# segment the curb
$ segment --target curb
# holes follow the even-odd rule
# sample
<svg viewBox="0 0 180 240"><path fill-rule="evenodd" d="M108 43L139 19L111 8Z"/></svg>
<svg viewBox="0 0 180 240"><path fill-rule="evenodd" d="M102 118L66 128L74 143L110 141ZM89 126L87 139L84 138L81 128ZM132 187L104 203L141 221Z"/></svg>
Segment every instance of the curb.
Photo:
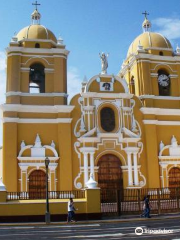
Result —
<svg viewBox="0 0 180 240"><path fill-rule="evenodd" d="M90 224L109 223L118 223L129 222L134 221L132 222L147 221L156 221L166 219L176 219L180 218L180 215L175 214L167 215L155 215L151 214L152 218L142 218L138 216L134 217L134 216L126 218L105 219L99 220L91 220L79 221L75 223L71 223L67 224L66 222L52 222L49 224L44 223L46 222L29 222L25 223L21 222L17 223L0 223L0 227L5 226L38 226L46 226L59 225L63 225L67 226L68 225L72 225L77 224L75 225L86 224Z"/></svg>

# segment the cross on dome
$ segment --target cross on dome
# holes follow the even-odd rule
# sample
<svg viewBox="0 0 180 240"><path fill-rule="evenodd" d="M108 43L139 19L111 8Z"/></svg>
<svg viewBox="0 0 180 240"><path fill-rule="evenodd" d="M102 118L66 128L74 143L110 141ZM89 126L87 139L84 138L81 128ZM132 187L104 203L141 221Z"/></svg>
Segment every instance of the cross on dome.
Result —
<svg viewBox="0 0 180 240"><path fill-rule="evenodd" d="M145 15L145 19L147 19L147 15L149 15L149 13L145 11L145 12L141 14Z"/></svg>
<svg viewBox="0 0 180 240"><path fill-rule="evenodd" d="M35 10L37 10L37 6L40 5L38 6L42 5L38 3L37 2L36 0L34 4L33 2L32 5L35 5Z"/></svg>
<svg viewBox="0 0 180 240"><path fill-rule="evenodd" d="M37 6L42 5L38 3L37 2L36 0L34 4L33 2L32 5L35 5L35 9L33 13L31 14L32 24L40 24L40 21L41 15L38 11Z"/></svg>
<svg viewBox="0 0 180 240"><path fill-rule="evenodd" d="M142 25L144 32L148 32L151 27L151 22L147 19L147 15L149 15L149 13L145 11L146 12L144 12L141 14L145 15L145 19Z"/></svg>

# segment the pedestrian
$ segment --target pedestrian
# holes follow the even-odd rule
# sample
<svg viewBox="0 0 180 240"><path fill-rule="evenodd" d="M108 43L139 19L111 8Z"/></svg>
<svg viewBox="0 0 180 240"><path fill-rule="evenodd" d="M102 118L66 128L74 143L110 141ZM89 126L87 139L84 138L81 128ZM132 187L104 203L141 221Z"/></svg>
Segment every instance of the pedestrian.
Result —
<svg viewBox="0 0 180 240"><path fill-rule="evenodd" d="M144 196L143 201L143 210L141 215L139 216L141 217L145 217L146 211L146 206L145 202L146 196Z"/></svg>
<svg viewBox="0 0 180 240"><path fill-rule="evenodd" d="M70 198L68 202L68 210L67 223L70 222L75 222L74 216L75 218L75 212L76 210L74 206L73 198Z"/></svg>
<svg viewBox="0 0 180 240"><path fill-rule="evenodd" d="M147 195L144 201L145 205L145 217L147 218L151 218L150 213L150 195Z"/></svg>

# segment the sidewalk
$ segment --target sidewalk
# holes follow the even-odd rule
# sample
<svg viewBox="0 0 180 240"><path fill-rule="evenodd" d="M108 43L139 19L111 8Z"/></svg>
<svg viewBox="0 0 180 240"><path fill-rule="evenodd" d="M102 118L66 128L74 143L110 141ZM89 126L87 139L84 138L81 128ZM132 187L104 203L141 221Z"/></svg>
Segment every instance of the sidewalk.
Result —
<svg viewBox="0 0 180 240"><path fill-rule="evenodd" d="M152 218L145 218L141 217L138 215L126 215L118 217L107 217L100 220L84 220L78 221L75 223L72 224L91 224L108 223L112 223L125 222L129 222L134 221L132 222L145 221L150 221L168 219L179 219L180 217L180 213L170 213L168 214L163 214L159 215L155 214L151 214ZM43 226L47 224L44 222L27 222L25 223L22 222L18 223L0 223L0 227L5 226ZM62 221L60 222L51 222L50 225L67 225L66 221Z"/></svg>

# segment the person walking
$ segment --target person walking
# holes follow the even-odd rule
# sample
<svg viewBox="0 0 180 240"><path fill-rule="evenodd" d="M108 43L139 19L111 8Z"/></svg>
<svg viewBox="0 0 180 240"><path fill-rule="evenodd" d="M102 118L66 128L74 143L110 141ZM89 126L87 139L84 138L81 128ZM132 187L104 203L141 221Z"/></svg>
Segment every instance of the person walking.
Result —
<svg viewBox="0 0 180 240"><path fill-rule="evenodd" d="M150 195L147 195L144 201L145 205L145 217L147 218L151 218L150 213Z"/></svg>
<svg viewBox="0 0 180 240"><path fill-rule="evenodd" d="M70 198L68 202L68 210L67 223L70 222L75 222L75 218L74 220L75 214L75 210L76 210L74 206L73 198Z"/></svg>

